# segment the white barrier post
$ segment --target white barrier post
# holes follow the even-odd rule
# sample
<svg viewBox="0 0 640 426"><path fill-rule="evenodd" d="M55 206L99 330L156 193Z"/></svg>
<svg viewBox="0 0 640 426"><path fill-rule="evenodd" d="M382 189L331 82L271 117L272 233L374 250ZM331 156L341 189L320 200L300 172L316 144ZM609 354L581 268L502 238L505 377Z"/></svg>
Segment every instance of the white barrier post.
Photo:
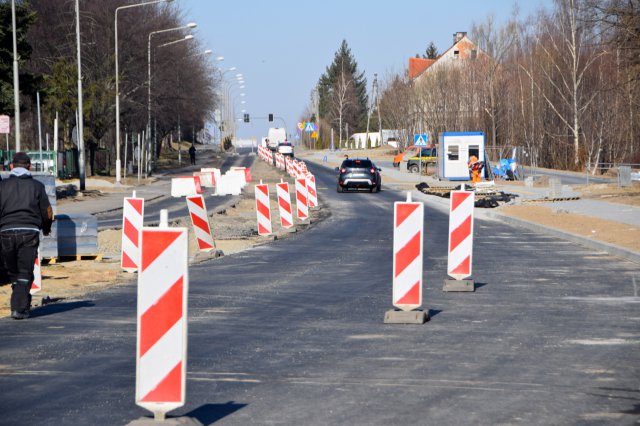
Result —
<svg viewBox="0 0 640 426"><path fill-rule="evenodd" d="M137 192L133 191L132 197L124 198L123 209L123 218L121 248L121 268L127 272L137 272L139 263L139 233L143 226L144 218L144 199L135 197Z"/></svg>
<svg viewBox="0 0 640 426"><path fill-rule="evenodd" d="M315 177L314 175L309 173L307 176L307 184L308 196L309 200L308 203L310 208L314 208L318 207L318 201L316 188Z"/></svg>
<svg viewBox="0 0 640 426"><path fill-rule="evenodd" d="M167 412L184 405L185 395L187 352L188 238L187 228L168 228L166 210L158 227L143 227L140 234L140 265L138 278L137 319L136 388L136 404L153 412L156 421L164 421Z"/></svg>
<svg viewBox="0 0 640 426"><path fill-rule="evenodd" d="M385 312L384 323L416 323L421 324L430 319L425 311L417 310L422 304L423 249L423 235L424 207L422 202L412 202L410 192L406 202L394 202L393 275L393 305L401 310L392 310Z"/></svg>
<svg viewBox="0 0 640 426"><path fill-rule="evenodd" d="M305 220L309 218L308 201L308 195L306 182L306 178L296 178L295 182L296 196L296 206L297 216L299 220Z"/></svg>
<svg viewBox="0 0 640 426"><path fill-rule="evenodd" d="M473 192L464 191L452 191L450 197L449 235L447 272L454 280L446 279L444 281L443 291L475 291L475 284L473 280L464 278L470 277L472 273L473 234L475 197Z"/></svg>
<svg viewBox="0 0 640 426"><path fill-rule="evenodd" d="M267 236L272 234L272 226L270 206L269 191L267 184L262 184L262 180L261 183L255 186L255 196L257 220L258 232L259 235Z"/></svg>
<svg viewBox="0 0 640 426"><path fill-rule="evenodd" d="M282 182L277 184L277 193L280 219L281 227L286 228L291 228L293 225L293 219L291 201L289 190L289 184L286 182Z"/></svg>
<svg viewBox="0 0 640 426"><path fill-rule="evenodd" d="M40 248L38 248L37 254L36 258L34 262L34 270L33 268L34 278L30 291L31 296L42 290L42 280L41 265L41 261Z"/></svg>
<svg viewBox="0 0 640 426"><path fill-rule="evenodd" d="M186 197L187 205L190 215L194 232L198 245L200 251L209 251L214 249L215 245L213 239L204 198L201 194L194 196Z"/></svg>

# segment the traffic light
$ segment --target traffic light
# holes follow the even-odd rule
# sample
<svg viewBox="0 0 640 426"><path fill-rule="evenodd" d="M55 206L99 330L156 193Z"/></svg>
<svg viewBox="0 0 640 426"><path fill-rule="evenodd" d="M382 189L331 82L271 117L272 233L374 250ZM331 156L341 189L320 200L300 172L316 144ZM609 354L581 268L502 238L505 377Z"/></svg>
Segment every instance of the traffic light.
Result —
<svg viewBox="0 0 640 426"><path fill-rule="evenodd" d="M273 122L273 114L271 113L269 114L268 115L268 120L269 122Z"/></svg>
<svg viewBox="0 0 640 426"><path fill-rule="evenodd" d="M250 121L250 117L248 113L245 113L244 116L244 121L245 123L249 123Z"/></svg>

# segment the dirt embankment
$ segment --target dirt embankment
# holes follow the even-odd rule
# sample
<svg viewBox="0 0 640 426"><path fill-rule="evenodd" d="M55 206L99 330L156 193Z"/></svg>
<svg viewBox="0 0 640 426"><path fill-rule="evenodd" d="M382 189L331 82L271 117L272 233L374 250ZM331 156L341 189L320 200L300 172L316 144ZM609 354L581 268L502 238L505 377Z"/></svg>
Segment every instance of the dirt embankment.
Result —
<svg viewBox="0 0 640 426"><path fill-rule="evenodd" d="M271 204L273 235L268 237L258 236L253 186L257 182L269 183L272 189L282 178L290 183L290 188L294 187L292 179L284 173L268 165L256 157L252 170L253 182L246 187L238 200L223 211L211 215L210 219L216 250L208 253L199 253L188 217L171 224L171 226L182 226L189 229L189 262L201 262L213 259L221 254L228 255L278 239L286 238L306 229L312 224L323 218L328 212L320 208L312 211L310 223L297 223L293 229L281 228L277 202L272 192ZM99 232L98 240L99 252L103 256L102 260L87 259L81 260L63 261L53 264L42 263L43 290L33 297L32 308L62 300L78 299L94 292L110 287L122 285L135 285L136 275L122 271L120 265L121 231L113 229ZM11 285L1 285L0 290L0 317L10 315L9 305Z"/></svg>

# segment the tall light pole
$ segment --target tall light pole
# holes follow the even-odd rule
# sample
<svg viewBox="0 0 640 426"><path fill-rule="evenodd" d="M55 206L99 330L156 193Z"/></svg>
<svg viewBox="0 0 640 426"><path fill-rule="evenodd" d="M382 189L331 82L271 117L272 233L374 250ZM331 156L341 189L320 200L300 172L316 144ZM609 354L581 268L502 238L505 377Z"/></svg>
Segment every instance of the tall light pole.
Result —
<svg viewBox="0 0 640 426"><path fill-rule="evenodd" d="M153 35L168 32L181 30L186 29L191 29L197 27L196 23L191 22L186 25L178 27L154 31L150 32L148 38L148 79L147 83L148 87L148 109L147 136L150 141L151 138L151 69L151 40ZM156 141L154 137L153 152L151 157L155 162L157 155L157 150Z"/></svg>
<svg viewBox="0 0 640 426"><path fill-rule="evenodd" d="M120 148L120 119L119 96L119 81L118 48L118 12L125 9L142 6L172 1L174 0L154 0L141 3L122 6L115 9L115 71L116 104L116 179L116 183L121 184L121 171Z"/></svg>
<svg viewBox="0 0 640 426"><path fill-rule="evenodd" d="M15 7L15 0L12 0L11 4L12 12L13 47L13 74L14 96L15 120L15 144L17 153L21 150L20 129L20 113L19 90L18 63L17 42Z"/></svg>
<svg viewBox="0 0 640 426"><path fill-rule="evenodd" d="M75 4L76 20L77 57L77 66L78 110L77 135L79 159L79 180L80 190L85 190L85 159L83 133L83 105L82 82L81 51L80 26L79 5L79 0L76 0Z"/></svg>

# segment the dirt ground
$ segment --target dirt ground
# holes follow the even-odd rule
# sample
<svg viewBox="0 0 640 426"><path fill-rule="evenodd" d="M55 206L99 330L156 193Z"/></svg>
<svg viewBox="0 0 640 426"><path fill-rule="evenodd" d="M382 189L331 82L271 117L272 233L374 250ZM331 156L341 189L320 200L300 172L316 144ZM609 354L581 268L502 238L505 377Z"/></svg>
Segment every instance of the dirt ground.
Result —
<svg viewBox="0 0 640 426"><path fill-rule="evenodd" d="M297 223L294 228L286 229L281 227L275 194L271 194L271 204L273 235L266 237L258 235L257 228L253 185L261 180L265 183L269 183L271 192L275 190L275 183L283 179L290 184L290 191L293 192L293 180L283 172L271 167L256 157L252 171L253 182L245 188L239 201L220 212L210 215L210 219L216 250L209 252L200 252L187 217L169 225L178 226L189 228L189 259L192 264L214 259L222 255L227 255L242 251L254 246L268 243L276 239L284 239L304 230L321 220L327 212L321 208L311 209L311 220L306 223ZM88 294L110 287L125 285L135 285L136 275L122 271L120 265L121 230L100 230L98 237L99 252L104 256L101 260L89 259L66 261L60 261L54 264L42 263L42 290L33 296L32 307L36 308L44 304L65 300L80 298ZM0 318L10 314L9 304L11 289L10 285L1 285L0 290Z"/></svg>

